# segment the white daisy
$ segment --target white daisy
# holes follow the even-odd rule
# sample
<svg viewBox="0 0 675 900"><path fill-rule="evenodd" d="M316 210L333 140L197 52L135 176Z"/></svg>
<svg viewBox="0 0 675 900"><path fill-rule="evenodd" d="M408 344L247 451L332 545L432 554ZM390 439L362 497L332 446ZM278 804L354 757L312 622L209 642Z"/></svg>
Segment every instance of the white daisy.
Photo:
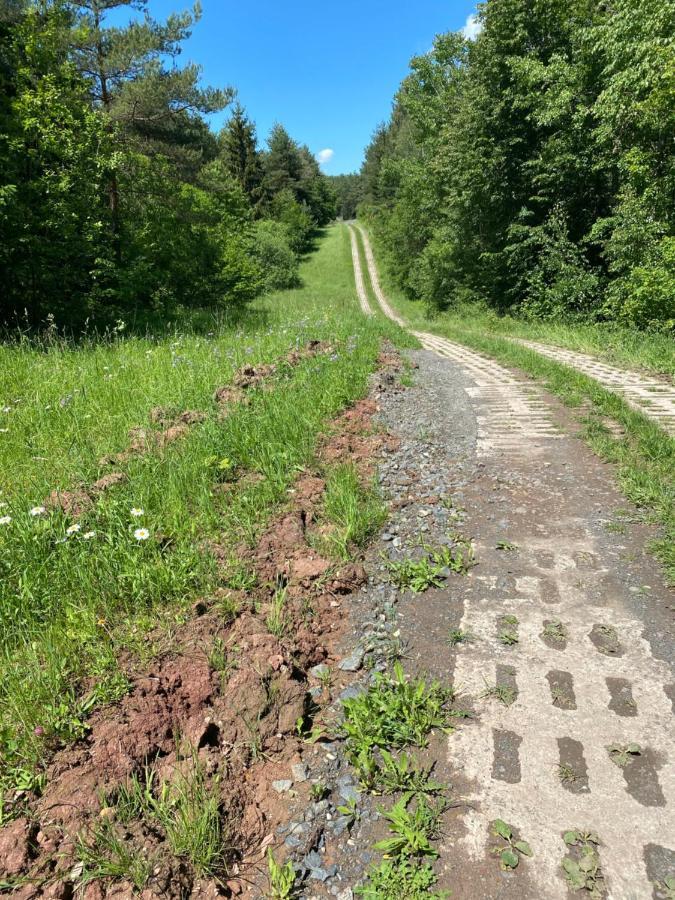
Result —
<svg viewBox="0 0 675 900"><path fill-rule="evenodd" d="M12 521L11 516L7 515L0 517L0 525L6 525L10 523Z"/></svg>
<svg viewBox="0 0 675 900"><path fill-rule="evenodd" d="M147 540L150 536L150 532L145 528L139 528L134 531L134 536L137 541L143 541Z"/></svg>
<svg viewBox="0 0 675 900"><path fill-rule="evenodd" d="M96 535L96 531L91 531L84 533L82 536L83 540L88 540L93 539Z"/></svg>
<svg viewBox="0 0 675 900"><path fill-rule="evenodd" d="M34 517L43 515L46 511L46 508L43 506L36 506L30 509L30 515Z"/></svg>
<svg viewBox="0 0 675 900"><path fill-rule="evenodd" d="M76 523L71 525L66 529L66 534L70 535L79 532L81 529L81 525Z"/></svg>
<svg viewBox="0 0 675 900"><path fill-rule="evenodd" d="M136 518L140 517L144 515L144 510L143 508L139 508L134 507L130 511L131 516Z"/></svg>

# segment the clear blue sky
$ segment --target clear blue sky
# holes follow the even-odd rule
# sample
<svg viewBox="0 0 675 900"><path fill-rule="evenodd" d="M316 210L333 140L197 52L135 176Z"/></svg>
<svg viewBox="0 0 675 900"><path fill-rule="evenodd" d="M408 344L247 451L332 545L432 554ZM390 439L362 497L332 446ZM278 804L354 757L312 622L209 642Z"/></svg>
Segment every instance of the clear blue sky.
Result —
<svg viewBox="0 0 675 900"><path fill-rule="evenodd" d="M428 51L435 33L462 28L475 8L475 0L347 0L331 3L299 0L202 0L203 14L180 58L201 64L204 82L216 86L233 86L251 118L256 121L261 142L276 120L281 122L298 142L307 144L315 154L327 148L335 151L331 160L324 165L324 172L335 174L357 170L374 128L389 115L391 100L406 70L410 57ZM155 19L190 6L192 0L150 0L149 9ZM219 116L214 123L216 127L225 116Z"/></svg>

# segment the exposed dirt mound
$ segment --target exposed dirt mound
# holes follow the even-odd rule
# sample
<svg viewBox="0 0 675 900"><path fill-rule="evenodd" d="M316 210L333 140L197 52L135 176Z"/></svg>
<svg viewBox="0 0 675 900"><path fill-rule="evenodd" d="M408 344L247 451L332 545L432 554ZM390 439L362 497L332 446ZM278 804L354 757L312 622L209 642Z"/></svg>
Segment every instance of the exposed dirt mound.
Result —
<svg viewBox="0 0 675 900"><path fill-rule="evenodd" d="M129 664L130 691L121 701L90 716L86 738L54 754L42 796L31 803L28 815L0 829L0 878L17 883L13 896L24 898L70 898L81 882L83 869L78 843L90 846L103 826L108 827L122 847L139 851L154 864L142 897L229 896L240 893L287 814L287 804L269 785L299 757L299 729L310 726L315 710L306 676L311 667L335 657L335 646L347 621L335 599L359 588L368 578L362 565L351 563L337 566L310 547L307 534L321 507L326 482L315 473L304 473L290 492L290 506L275 520L245 556L257 575L258 587L250 593L221 591L194 604L194 617L176 632L173 651L139 673ZM122 820L118 808L120 793L134 776L155 791L198 771L217 795L227 853L219 877L200 879L193 865L169 852L166 830L140 815L132 821ZM372 417L377 407L372 401L362 401L339 417L320 446L323 459L353 461L363 473L371 472L371 457L387 439L374 431ZM131 883L102 877L83 888L87 900L135 897ZM80 514L92 496L84 491L59 494L71 515ZM168 424L163 411L154 410L150 418L168 431L190 427L187 422ZM106 490L125 477L113 472L92 486L91 492ZM311 341L298 358L330 349L329 345ZM144 446L152 429L135 429L133 440ZM214 556L228 562L231 550L213 546ZM276 609L280 627L270 625ZM283 608L278 608L279 591L283 591Z"/></svg>

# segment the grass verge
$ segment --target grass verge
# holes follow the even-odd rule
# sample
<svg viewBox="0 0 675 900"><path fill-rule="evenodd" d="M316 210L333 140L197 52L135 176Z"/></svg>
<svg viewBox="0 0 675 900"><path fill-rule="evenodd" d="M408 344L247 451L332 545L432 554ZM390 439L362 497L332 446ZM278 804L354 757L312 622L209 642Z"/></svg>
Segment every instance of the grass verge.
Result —
<svg viewBox="0 0 675 900"><path fill-rule="evenodd" d="M125 337L123 328L100 343L92 340L75 345L52 337L37 345L23 340L0 348L0 396L4 398L6 427L0 434L1 507L0 540L0 819L10 814L16 792L39 789L43 764L57 746L84 735L92 708L120 698L130 685L118 662L123 653L141 661L159 652L168 633L189 616L194 599L211 596L219 587L245 588L247 573L219 568L209 550L210 541L233 550L243 541L252 543L282 503L298 470L313 461L316 443L325 422L366 392L383 337L400 340L400 330L362 316L355 298L348 235L339 227L329 229L318 250L302 267L303 287L268 297L234 326L214 317L211 331ZM149 412L155 408L199 411L204 418L179 441L132 457L122 464L124 479L79 515L45 509L44 499L53 491L71 491L101 476L100 458L125 450L131 428L147 427ZM249 391L246 403L234 404L224 416L212 396L243 365L273 362L311 339L329 341L335 350L278 370L270 384ZM343 501L336 485L333 504L343 521L343 544L363 534L365 522Z"/></svg>

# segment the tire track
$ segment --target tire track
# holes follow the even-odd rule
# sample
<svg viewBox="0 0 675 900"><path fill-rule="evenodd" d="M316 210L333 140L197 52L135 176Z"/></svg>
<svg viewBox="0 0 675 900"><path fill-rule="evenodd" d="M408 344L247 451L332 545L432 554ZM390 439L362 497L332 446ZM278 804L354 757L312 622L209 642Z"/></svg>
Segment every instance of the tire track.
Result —
<svg viewBox="0 0 675 900"><path fill-rule="evenodd" d="M476 717L447 740L447 759L465 789L460 833L448 838L441 851L451 884L467 859L472 861L460 894L468 900L497 896L531 900L563 900L569 895L560 862L568 852L562 834L570 828L587 828L600 834L599 852L608 900L646 900L654 896L654 883L675 869L675 768L673 764L675 689L670 656L656 658L653 651L656 593L665 605L669 598L661 583L649 585L651 607L634 602L648 575L646 567L637 576L599 520L599 511L616 507L621 499L606 482L596 458L573 438L555 432L542 391L495 362L454 342L424 332L412 331L424 348L460 367L473 382L467 390L477 408L478 436L477 455L486 459L462 497L470 514L480 568L454 587L448 599L462 608L461 631L473 638L455 656L454 683L476 708ZM531 845L535 856L525 864L530 884L519 894L521 882L503 881L503 894L486 893L479 873L494 865L492 821L505 818ZM385 315L406 328L383 295L367 235L360 229L374 292ZM507 646L499 636L503 616L513 616L518 632L515 646ZM640 753L621 767L608 750L638 744ZM512 701L502 704L485 691L496 684L514 689ZM506 534L515 551L507 564L501 547ZM442 650L426 637L422 659ZM426 636L439 624L426 617L422 627ZM415 609L412 622L425 613ZM636 554L642 539L631 545Z"/></svg>
<svg viewBox="0 0 675 900"><path fill-rule="evenodd" d="M590 355L514 337L513 341L555 361L570 366L597 381L609 390L621 395L630 406L657 423L672 436L675 436L675 387L665 382L630 371L615 368Z"/></svg>
<svg viewBox="0 0 675 900"><path fill-rule="evenodd" d="M352 258L356 290L362 312L368 316L373 316L373 311L368 300L358 249L357 237L353 227L349 224Z"/></svg>
<svg viewBox="0 0 675 900"><path fill-rule="evenodd" d="M529 456L540 454L551 440L555 440L558 436L540 389L522 382L511 372L494 361L456 343L429 333L411 331L425 348L461 366L472 378L475 386L467 390L478 406L477 419L478 428L477 451L479 456L489 456L496 453L512 456ZM409 330L407 324L392 308L382 290L369 238L363 229L356 225L363 241L368 270L373 290L383 313L401 327Z"/></svg>

